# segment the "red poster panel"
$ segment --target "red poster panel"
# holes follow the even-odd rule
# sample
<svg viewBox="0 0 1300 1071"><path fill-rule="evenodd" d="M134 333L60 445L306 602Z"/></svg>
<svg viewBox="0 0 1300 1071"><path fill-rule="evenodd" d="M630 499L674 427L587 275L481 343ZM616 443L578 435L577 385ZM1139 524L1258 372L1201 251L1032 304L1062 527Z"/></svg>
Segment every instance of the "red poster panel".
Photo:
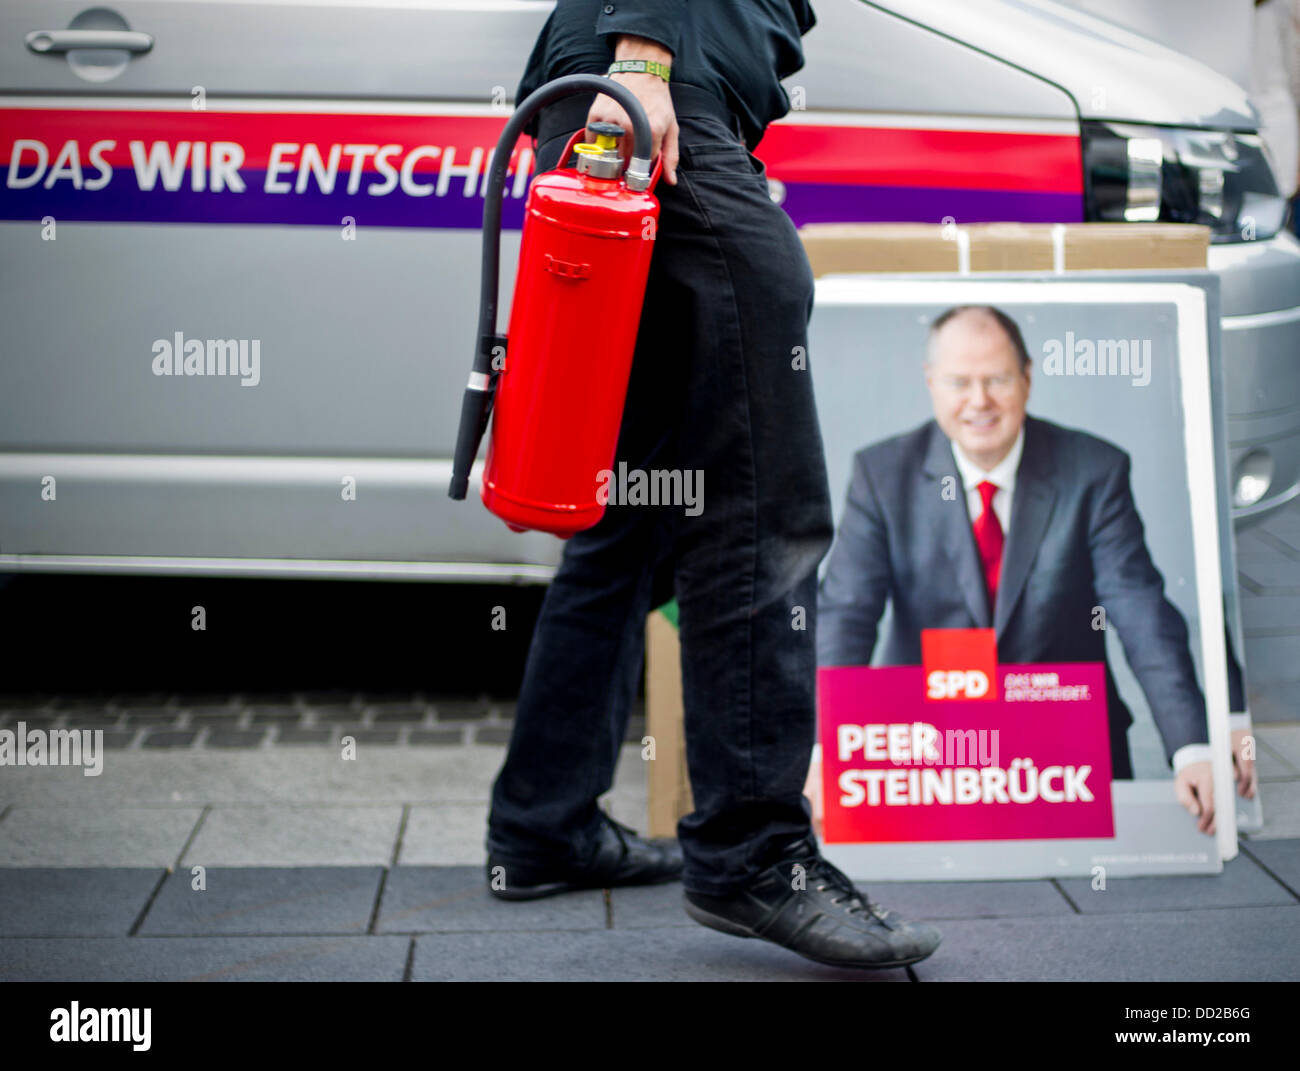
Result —
<svg viewBox="0 0 1300 1071"><path fill-rule="evenodd" d="M925 667L823 667L818 680L826 843L910 842L1114 837L1104 667L1100 662L1045 665L1000 665L994 670L995 686L970 699L961 694L940 700L931 694Z"/></svg>

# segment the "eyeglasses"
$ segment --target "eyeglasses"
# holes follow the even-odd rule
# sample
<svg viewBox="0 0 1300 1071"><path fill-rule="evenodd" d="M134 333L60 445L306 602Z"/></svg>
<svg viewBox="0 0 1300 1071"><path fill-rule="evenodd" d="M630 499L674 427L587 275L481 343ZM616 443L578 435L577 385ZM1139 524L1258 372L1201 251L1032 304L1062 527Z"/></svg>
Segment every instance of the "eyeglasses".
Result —
<svg viewBox="0 0 1300 1071"><path fill-rule="evenodd" d="M958 396L970 395L975 382L980 382L985 393L998 396L1006 396L1011 392L1021 376L1015 373L1006 373L1001 375L982 377L977 380L967 376L939 376L938 381L945 391Z"/></svg>

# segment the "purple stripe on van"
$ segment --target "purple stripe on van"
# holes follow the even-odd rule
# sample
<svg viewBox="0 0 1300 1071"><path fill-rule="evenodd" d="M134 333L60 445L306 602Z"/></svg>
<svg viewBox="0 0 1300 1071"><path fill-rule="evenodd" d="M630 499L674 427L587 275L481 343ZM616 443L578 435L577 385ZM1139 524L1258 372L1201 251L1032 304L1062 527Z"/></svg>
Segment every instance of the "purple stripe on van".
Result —
<svg viewBox="0 0 1300 1071"><path fill-rule="evenodd" d="M59 220L221 223L342 226L343 216L352 216L357 226L478 229L482 226L483 196L463 196L464 180L454 180L446 196L411 197L399 188L384 196L374 196L364 192L369 182L381 182L380 175L367 175L358 193L350 195L340 188L327 195L316 189L276 194L264 192L265 172L242 171L246 186L245 192L193 192L189 189L140 191L130 171L118 175L101 190L77 190L62 182L52 188L10 189L0 187L0 220L38 220L47 215ZM522 227L523 200L507 196L503 205L503 224L510 230Z"/></svg>
<svg viewBox="0 0 1300 1071"><path fill-rule="evenodd" d="M940 223L948 216L958 223L1009 221L1080 223L1083 219L1083 199L1077 194L1013 191L832 184L794 183L786 185L782 206L798 226L815 222L867 222L886 221Z"/></svg>
<svg viewBox="0 0 1300 1071"><path fill-rule="evenodd" d="M343 217L352 216L357 226L476 229L482 225L483 196L463 196L464 179L455 179L445 196L413 197L398 188L380 197L363 192L381 176L368 174L356 195L341 189L327 195L315 189L279 194L264 193L265 172L244 171L245 192L194 192L188 189L140 191L129 171L99 190L77 190L65 182L50 188L15 189L0 187L0 220L38 220L48 215L58 220L342 226ZM1008 220L1030 222L1077 222L1083 220L1083 200L1076 194L1014 191L792 183L786 186L783 207L797 225L815 222L893 221L940 222L948 215L960 223ZM503 226L516 231L522 224L523 200L507 196L503 206Z"/></svg>

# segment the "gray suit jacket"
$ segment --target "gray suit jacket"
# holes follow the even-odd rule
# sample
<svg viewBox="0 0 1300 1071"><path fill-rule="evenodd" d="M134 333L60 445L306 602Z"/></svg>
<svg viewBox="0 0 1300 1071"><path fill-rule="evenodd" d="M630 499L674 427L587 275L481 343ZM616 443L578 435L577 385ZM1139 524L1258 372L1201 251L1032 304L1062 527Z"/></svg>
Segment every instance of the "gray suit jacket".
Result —
<svg viewBox="0 0 1300 1071"><path fill-rule="evenodd" d="M1116 628L1128 661L1149 703L1169 758L1183 745L1208 741L1204 701L1189 652L1187 623L1164 595L1163 579L1151 560L1130 488L1128 454L1101 438L1027 416L1023 452L1016 480L995 609L991 615L964 491L949 441L933 419L916 430L861 449L856 455L846 506L820 589L817 626L819 665L865 665L870 661L887 600L893 604L893 627L883 649L883 664L919 665L921 629L994 627L1000 663L1106 662L1104 632L1093 627L1096 606L1105 607L1106 626ZM1117 777L1128 762L1126 731L1133 718L1120 698L1107 663L1107 697Z"/></svg>

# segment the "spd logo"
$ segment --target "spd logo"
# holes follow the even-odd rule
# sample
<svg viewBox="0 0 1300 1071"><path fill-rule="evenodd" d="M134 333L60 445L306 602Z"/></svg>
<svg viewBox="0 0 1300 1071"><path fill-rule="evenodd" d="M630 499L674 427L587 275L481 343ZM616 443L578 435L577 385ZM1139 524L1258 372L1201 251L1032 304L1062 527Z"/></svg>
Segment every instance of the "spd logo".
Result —
<svg viewBox="0 0 1300 1071"><path fill-rule="evenodd" d="M921 636L927 700L993 700L997 698L996 677L996 642L994 629L924 629Z"/></svg>

